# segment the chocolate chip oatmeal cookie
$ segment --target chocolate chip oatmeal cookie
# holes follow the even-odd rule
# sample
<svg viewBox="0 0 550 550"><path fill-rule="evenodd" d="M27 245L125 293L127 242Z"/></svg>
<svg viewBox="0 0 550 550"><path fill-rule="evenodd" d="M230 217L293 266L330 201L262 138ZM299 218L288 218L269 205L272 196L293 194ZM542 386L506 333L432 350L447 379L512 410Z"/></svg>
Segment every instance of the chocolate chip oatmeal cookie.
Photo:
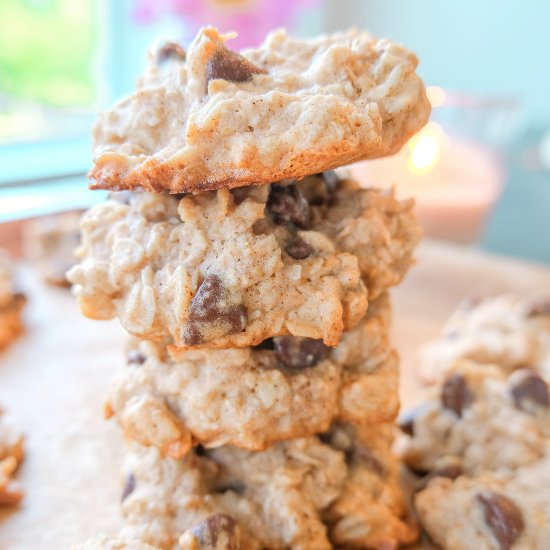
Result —
<svg viewBox="0 0 550 550"><path fill-rule="evenodd" d="M422 353L423 377L430 382L442 379L458 358L471 359L481 364L496 364L506 372L525 367L535 368L546 380L550 380L550 298L521 298L509 295L501 295L481 300L467 300L457 309L445 325L440 338L426 346Z"/></svg>
<svg viewBox="0 0 550 550"><path fill-rule="evenodd" d="M0 507L19 503L23 497L23 493L19 488L13 477L23 459L24 454L23 447L23 437L15 431L13 427L5 417L3 412L0 408Z"/></svg>
<svg viewBox="0 0 550 550"><path fill-rule="evenodd" d="M143 342L128 354L128 365L112 387L107 411L116 415L127 437L146 445L155 445L168 455L180 457L197 442L210 447L230 444L250 450L261 450L281 440L312 435L327 430L334 420L343 420L362 424L393 420L399 410L397 360L388 343L390 307L386 294L370 304L367 315L359 325L344 335L342 342L335 348L327 348L322 341L290 336L278 337L264 341L257 347L226 350L194 350L177 353L170 357L164 353L162 347L148 342Z"/></svg>
<svg viewBox="0 0 550 550"><path fill-rule="evenodd" d="M11 259L6 252L0 250L0 350L5 347L22 332L23 328L21 317L21 313L26 301L26 297L18 289L15 280L14 265Z"/></svg>
<svg viewBox="0 0 550 550"><path fill-rule="evenodd" d="M400 202L393 195L370 189L359 189L356 183L328 172L299 181L174 197L144 193L131 194L92 208L82 219L81 263L69 272L69 278L76 286L83 314L104 320L118 315L128 332L143 338L170 341L177 347L186 349L244 347L258 344L270 337L291 335L323 340L326 345L334 346L340 341L343 330L349 330L359 322L367 309L367 298L373 299L390 286L398 283L411 263L412 252L420 236L410 201Z"/></svg>
<svg viewBox="0 0 550 550"><path fill-rule="evenodd" d="M403 430L412 435L404 451L404 459L410 468L423 476L419 482L420 491L414 500L420 520L434 541L446 550L469 548L505 549L542 548L550 535L550 413L548 385L536 370L525 368L507 373L505 368L463 360L456 363L439 390L439 397L422 405L402 419Z"/></svg>
<svg viewBox="0 0 550 550"><path fill-rule="evenodd" d="M121 536L143 541L163 549L200 549L213 548L258 549L283 548L324 550L334 546L349 548L389 548L414 540L417 531L408 519L399 484L398 463L389 451L392 438L392 425L382 424L365 427L335 426L323 436L298 439L280 443L266 451L252 453L230 446L209 450L199 447L182 459L163 458L156 448L135 447L128 463L128 475L123 493L123 511L127 526ZM226 540L226 546L216 546L215 540Z"/></svg>
<svg viewBox="0 0 550 550"><path fill-rule="evenodd" d="M225 42L230 36L221 36L214 28L206 28L199 33L187 52L175 44L167 44L152 55L149 69L138 85L138 91L101 116L94 130L94 167L90 174L95 188L182 192L242 186L304 176L361 160L393 154L428 120L430 108L422 82L415 72L418 60L412 53L386 40L378 40L365 33L351 31L306 41L294 40L281 31L270 34L261 46L238 54L226 48Z"/></svg>

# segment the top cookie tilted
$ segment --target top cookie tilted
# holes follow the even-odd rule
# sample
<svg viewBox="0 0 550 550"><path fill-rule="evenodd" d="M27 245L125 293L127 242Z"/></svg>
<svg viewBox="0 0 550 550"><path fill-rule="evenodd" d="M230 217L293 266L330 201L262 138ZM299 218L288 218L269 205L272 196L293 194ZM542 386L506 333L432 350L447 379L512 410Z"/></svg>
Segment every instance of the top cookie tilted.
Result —
<svg viewBox="0 0 550 550"><path fill-rule="evenodd" d="M199 33L187 52L174 44L159 49L134 94L101 115L94 131L94 166L90 173L91 187L118 190L141 188L151 192L169 191L175 193L272 182L288 178L299 178L364 159L394 154L427 120L430 110L423 83L415 72L418 60L411 52L386 40L378 40L365 33L351 31L306 41L291 39L283 30L270 34L261 46L238 54L226 48L224 43L227 38L211 27Z"/></svg>

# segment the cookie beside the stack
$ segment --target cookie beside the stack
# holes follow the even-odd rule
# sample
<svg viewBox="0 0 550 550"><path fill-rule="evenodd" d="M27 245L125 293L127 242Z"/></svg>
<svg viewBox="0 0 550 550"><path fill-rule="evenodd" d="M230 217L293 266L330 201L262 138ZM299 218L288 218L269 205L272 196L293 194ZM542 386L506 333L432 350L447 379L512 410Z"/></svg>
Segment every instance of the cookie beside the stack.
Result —
<svg viewBox="0 0 550 550"><path fill-rule="evenodd" d="M117 316L134 338L126 366L108 397L107 414L116 416L130 442L122 507L127 526L121 536L130 543L101 540L87 543L86 548L111 548L147 544L163 549L384 548L414 541L417 530L408 515L399 481L398 463L391 453L393 422L398 410L398 368L389 336L391 309L387 289L399 283L410 265L420 233L413 216L411 201L398 202L392 193L363 188L330 170L343 164L396 152L425 122L430 110L412 53L356 31L299 43L280 31L269 36L261 47L238 54L227 49L215 29L201 30L187 54L177 45L164 45L154 55L136 93L102 116L95 130L94 187L137 191L118 193L83 216L81 262L69 272L84 314L101 320Z"/></svg>

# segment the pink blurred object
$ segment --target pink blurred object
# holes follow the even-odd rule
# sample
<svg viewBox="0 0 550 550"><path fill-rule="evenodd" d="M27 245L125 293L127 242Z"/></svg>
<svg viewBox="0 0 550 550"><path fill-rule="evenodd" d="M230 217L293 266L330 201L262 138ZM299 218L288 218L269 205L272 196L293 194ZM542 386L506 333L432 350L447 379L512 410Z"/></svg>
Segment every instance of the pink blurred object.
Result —
<svg viewBox="0 0 550 550"><path fill-rule="evenodd" d="M315 7L319 4L319 0L135 0L135 9L134 16L139 23L148 23L162 15L169 13L179 17L184 25L184 38L186 42L190 40L201 26L212 25L224 32L236 31L239 36L231 41L231 49L240 49L260 44L268 32L279 27L291 26L300 12L306 9Z"/></svg>

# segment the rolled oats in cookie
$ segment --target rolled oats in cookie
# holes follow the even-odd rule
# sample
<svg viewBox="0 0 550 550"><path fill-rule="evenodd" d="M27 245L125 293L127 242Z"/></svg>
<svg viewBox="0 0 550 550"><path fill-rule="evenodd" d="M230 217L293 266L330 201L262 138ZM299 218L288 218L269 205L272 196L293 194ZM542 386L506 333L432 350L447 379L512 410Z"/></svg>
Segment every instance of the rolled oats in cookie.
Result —
<svg viewBox="0 0 550 550"><path fill-rule="evenodd" d="M23 436L17 432L5 417L3 412L0 408L0 507L18 504L23 497L23 493L14 479L15 474L22 461L24 456L23 443Z"/></svg>
<svg viewBox="0 0 550 550"><path fill-rule="evenodd" d="M463 358L473 360L480 364L495 364L506 372L525 367L535 369L545 380L550 381L550 300L543 297L522 298L511 295L502 295L489 298L465 301L453 314L446 324L440 336L425 347L422 353L422 374L424 379L430 382L439 381L444 378L457 359Z"/></svg>
<svg viewBox="0 0 550 550"><path fill-rule="evenodd" d="M127 366L112 386L107 410L117 416L127 438L158 447L163 453L178 457L189 451L194 442L213 447L228 444L251 450L261 450L281 440L308 436L327 430L333 421L342 420L364 424L394 420L398 407L398 379L396 355L388 343L390 304L386 294L370 304L367 315L359 325L346 334L337 348L328 348L321 341L292 336L274 337L255 347L224 350L191 350L166 354L161 346L142 341L138 349L130 352Z"/></svg>
<svg viewBox="0 0 550 550"><path fill-rule="evenodd" d="M359 548L392 548L416 539L416 529L408 517L399 482L398 463L391 453L392 427L389 423L357 428L344 425L334 426L322 436L296 439L278 444L266 451L252 453L230 446L213 449L198 448L181 460L164 457L155 448L133 447L126 467L135 476L135 488L122 504L126 524L121 537L140 540L163 549L232 548L243 550L275 549L279 548L327 550L334 547ZM225 541L226 546L216 546L216 541Z"/></svg>
<svg viewBox="0 0 550 550"><path fill-rule="evenodd" d="M212 27L201 30L186 52L176 44L160 46L151 57L151 62L135 93L101 115L94 129L94 166L90 174L92 187L116 190L140 188L147 191L187 192L272 182L289 178L299 178L364 159L393 154L426 123L430 110L423 83L416 73L417 59L411 52L384 39L377 39L364 32L352 31L304 41L290 38L283 30L269 35L260 47L239 53L231 51L225 44L230 35L222 36Z"/></svg>
<svg viewBox="0 0 550 550"><path fill-rule="evenodd" d="M23 325L21 314L26 301L25 295L19 289L16 279L15 266L8 253L0 249L0 350L12 342L23 330Z"/></svg>
<svg viewBox="0 0 550 550"><path fill-rule="evenodd" d="M353 328L364 315L369 301L399 282L412 262L412 252L420 236L410 201L398 202L393 195L371 189L361 189L352 180L334 178L325 174L289 182L175 197L136 192L120 201L114 199L91 209L82 220L81 262L69 272L69 278L75 285L83 314L96 319L108 319L118 315L125 329L140 338L153 339L185 349L244 347L258 344L270 337L289 335L321 340L330 347L338 344L344 331Z"/></svg>

